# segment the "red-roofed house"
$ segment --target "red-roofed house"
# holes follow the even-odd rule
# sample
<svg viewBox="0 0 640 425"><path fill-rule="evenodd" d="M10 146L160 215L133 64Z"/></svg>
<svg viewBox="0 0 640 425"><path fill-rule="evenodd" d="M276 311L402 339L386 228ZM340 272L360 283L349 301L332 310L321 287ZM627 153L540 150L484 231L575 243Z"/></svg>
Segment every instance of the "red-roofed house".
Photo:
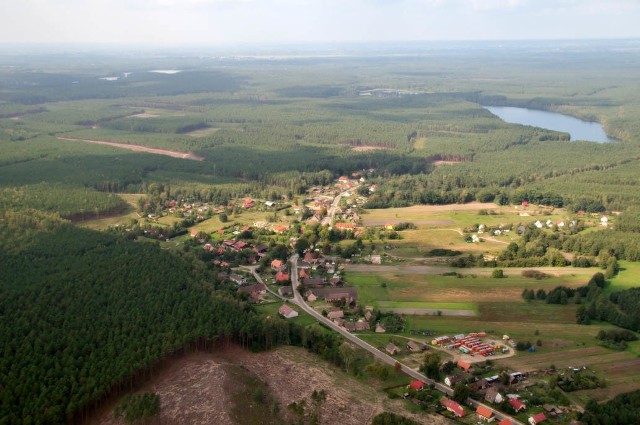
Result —
<svg viewBox="0 0 640 425"><path fill-rule="evenodd" d="M198 231L194 230L190 232L190 234L192 237L196 237L198 235Z"/></svg>
<svg viewBox="0 0 640 425"><path fill-rule="evenodd" d="M480 420L483 420L488 421L492 420L493 414L493 412L488 408L482 405L479 405L476 411L477 415L478 415Z"/></svg>
<svg viewBox="0 0 640 425"><path fill-rule="evenodd" d="M408 387L418 391L422 390L424 387L424 383L421 381L413 381L408 386Z"/></svg>
<svg viewBox="0 0 640 425"><path fill-rule="evenodd" d="M526 405L515 398L509 398L509 400L508 400L510 404L514 409L516 413L519 413L521 411L526 409Z"/></svg>
<svg viewBox="0 0 640 425"><path fill-rule="evenodd" d="M541 423L545 421L547 418L544 413L540 413L529 417L528 422L532 425L536 425Z"/></svg>
<svg viewBox="0 0 640 425"><path fill-rule="evenodd" d="M469 372L471 369L471 365L469 362L462 360L458 360L457 365L458 367L466 372Z"/></svg>
<svg viewBox="0 0 640 425"><path fill-rule="evenodd" d="M338 222L340 223L336 223L335 227L339 230L352 230L355 228L355 224L354 223L350 223Z"/></svg>
<svg viewBox="0 0 640 425"><path fill-rule="evenodd" d="M452 400L446 397L441 397L440 402L447 410L451 412L457 417L464 417L465 413L463 407L459 404Z"/></svg>
<svg viewBox="0 0 640 425"><path fill-rule="evenodd" d="M497 424L499 425L513 425L512 421L510 419L506 418L504 419Z"/></svg>
<svg viewBox="0 0 640 425"><path fill-rule="evenodd" d="M279 271L275 276L275 280L278 282L284 282L289 281L289 275L286 273L282 271Z"/></svg>
<svg viewBox="0 0 640 425"><path fill-rule="evenodd" d="M283 304L279 309L279 312L284 318L289 319L293 318L298 316L298 312L294 310L289 306L287 304Z"/></svg>
<svg viewBox="0 0 640 425"><path fill-rule="evenodd" d="M273 231L280 234L285 233L288 229L288 227L283 225L273 225L272 228Z"/></svg>
<svg viewBox="0 0 640 425"><path fill-rule="evenodd" d="M250 198L246 198L245 200L244 198L243 207L246 208L252 208L254 205L254 201Z"/></svg>
<svg viewBox="0 0 640 425"><path fill-rule="evenodd" d="M301 279L305 279L309 278L309 274L303 269L301 269L299 273L299 278Z"/></svg>
<svg viewBox="0 0 640 425"><path fill-rule="evenodd" d="M271 262L271 268L279 271L284 269L284 263L280 260L276 259Z"/></svg>

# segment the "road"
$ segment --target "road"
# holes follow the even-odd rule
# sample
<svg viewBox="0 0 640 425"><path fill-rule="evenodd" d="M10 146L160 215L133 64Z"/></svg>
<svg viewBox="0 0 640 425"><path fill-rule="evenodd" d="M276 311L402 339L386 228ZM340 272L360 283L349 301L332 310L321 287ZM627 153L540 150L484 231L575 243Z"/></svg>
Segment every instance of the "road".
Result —
<svg viewBox="0 0 640 425"><path fill-rule="evenodd" d="M252 274L258 283L262 283L270 294L276 297L281 300L286 302L287 300L286 298L281 296L277 293L270 289L268 285L264 283L264 282L261 277L256 271L259 266L240 266L240 267L251 271Z"/></svg>
<svg viewBox="0 0 640 425"><path fill-rule="evenodd" d="M358 186L354 186L348 190L340 193L335 197L327 213L327 216L322 219L321 224L324 225L331 225L334 219L336 210L342 197L347 193L351 192L354 193Z"/></svg>
<svg viewBox="0 0 640 425"><path fill-rule="evenodd" d="M425 383L434 385L434 388L445 394L452 396L454 392L452 388L437 382L429 378L417 371L407 366L340 327L328 319L317 312L307 304L297 288L299 283L297 265L298 255L296 254L290 257L291 269L290 274L294 298L290 301L295 304L318 321L326 325L340 334L348 340L358 346L368 351L376 358L383 362L395 367L398 363L402 371L407 375L415 379ZM468 399L466 404L477 408L480 404L491 410L498 421L507 418L515 425L524 425L512 417L501 412L495 410L489 406L474 400Z"/></svg>

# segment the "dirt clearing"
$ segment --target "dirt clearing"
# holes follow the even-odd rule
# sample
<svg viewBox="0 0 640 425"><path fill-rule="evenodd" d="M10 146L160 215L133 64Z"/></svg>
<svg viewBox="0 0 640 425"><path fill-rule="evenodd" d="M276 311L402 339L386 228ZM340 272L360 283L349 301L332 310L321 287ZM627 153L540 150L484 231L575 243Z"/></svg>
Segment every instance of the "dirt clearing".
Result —
<svg viewBox="0 0 640 425"><path fill-rule="evenodd" d="M326 400L319 409L319 424L339 423L343 425L369 424L374 416L384 411L389 411L409 417L420 423L439 424L449 423L445 418L409 412L401 401L389 399L384 393L323 361L303 349L294 347L282 347L268 352L252 353L233 346L215 353L192 353L174 361L142 387L140 391L151 391L160 394L161 412L157 422L166 425L181 424L198 425L221 424L259 424L266 423L248 414L237 413L242 409L254 409L252 387L242 388L238 373L264 383L265 391L277 402L282 423L294 423L296 418L287 406L292 403L305 400L309 414L313 404L311 396L314 390L326 392ZM86 425L124 425L124 421L114 419L112 415L115 403ZM249 398L238 398L238 391L248 392Z"/></svg>
<svg viewBox="0 0 640 425"><path fill-rule="evenodd" d="M58 140L82 142L96 144L105 145L129 150L137 152L142 152L167 156L183 159L198 161L203 161L204 157L199 156L192 153L187 153L154 148L138 145L129 144L109 141L105 141L75 138L57 137Z"/></svg>

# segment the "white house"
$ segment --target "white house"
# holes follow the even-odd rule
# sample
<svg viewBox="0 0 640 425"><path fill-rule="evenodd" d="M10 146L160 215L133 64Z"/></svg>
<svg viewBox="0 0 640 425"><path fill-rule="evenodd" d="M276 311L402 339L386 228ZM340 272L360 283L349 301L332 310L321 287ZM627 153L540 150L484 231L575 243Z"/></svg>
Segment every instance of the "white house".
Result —
<svg viewBox="0 0 640 425"><path fill-rule="evenodd" d="M608 217L604 216L602 217L601 217L600 221L602 226L607 227L608 225Z"/></svg>
<svg viewBox="0 0 640 425"><path fill-rule="evenodd" d="M540 229L541 228L543 227L542 221L541 223L539 220L535 222L535 226Z"/></svg>

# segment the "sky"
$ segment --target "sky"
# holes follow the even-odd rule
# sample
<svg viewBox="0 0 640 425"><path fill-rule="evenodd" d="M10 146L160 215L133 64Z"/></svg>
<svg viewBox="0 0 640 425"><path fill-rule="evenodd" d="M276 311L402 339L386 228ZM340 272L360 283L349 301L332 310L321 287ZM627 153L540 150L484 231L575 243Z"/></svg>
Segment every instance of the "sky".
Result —
<svg viewBox="0 0 640 425"><path fill-rule="evenodd" d="M0 0L0 43L146 44L169 47L187 45L279 44L400 41L561 39L640 38L640 0Z"/></svg>

